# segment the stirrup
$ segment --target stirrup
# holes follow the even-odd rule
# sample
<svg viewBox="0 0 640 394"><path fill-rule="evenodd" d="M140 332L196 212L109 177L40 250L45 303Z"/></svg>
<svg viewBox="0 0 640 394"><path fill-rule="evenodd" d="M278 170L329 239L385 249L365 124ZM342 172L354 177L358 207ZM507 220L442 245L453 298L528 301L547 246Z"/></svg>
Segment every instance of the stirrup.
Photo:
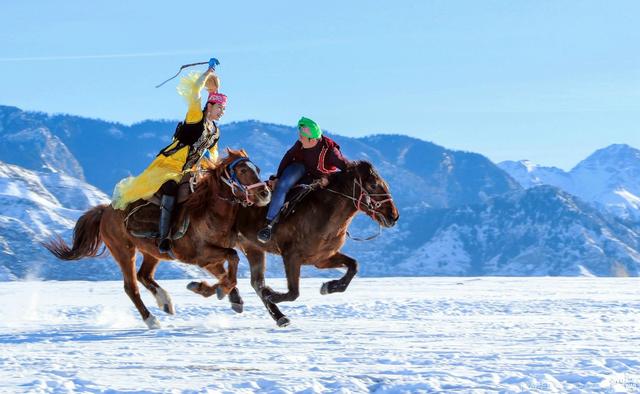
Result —
<svg viewBox="0 0 640 394"><path fill-rule="evenodd" d="M172 249L171 240L170 238L164 238L162 239L161 239L158 245L158 250L159 252L164 254L166 253L170 253Z"/></svg>
<svg viewBox="0 0 640 394"><path fill-rule="evenodd" d="M272 225L268 225L268 226L262 229L258 232L257 237L258 241L262 243L266 243L270 241L272 236Z"/></svg>

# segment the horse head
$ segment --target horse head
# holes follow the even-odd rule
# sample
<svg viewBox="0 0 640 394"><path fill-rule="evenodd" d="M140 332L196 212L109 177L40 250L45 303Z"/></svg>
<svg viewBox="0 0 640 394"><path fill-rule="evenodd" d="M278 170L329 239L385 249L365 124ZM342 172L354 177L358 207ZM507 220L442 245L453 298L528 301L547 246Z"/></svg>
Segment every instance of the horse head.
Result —
<svg viewBox="0 0 640 394"><path fill-rule="evenodd" d="M261 181L260 176L260 170L249 158L247 154L244 150L235 150L227 148L228 155L217 165L218 176L226 185L230 187L233 195L239 202L246 206L255 205L259 207L266 206L271 201L271 192L266 183Z"/></svg>
<svg viewBox="0 0 640 394"><path fill-rule="evenodd" d="M353 163L350 169L353 173L353 200L357 209L361 211L384 227L393 227L397 222L399 218L399 213L391 195L388 183L383 179L375 169L372 164L367 161L358 161Z"/></svg>

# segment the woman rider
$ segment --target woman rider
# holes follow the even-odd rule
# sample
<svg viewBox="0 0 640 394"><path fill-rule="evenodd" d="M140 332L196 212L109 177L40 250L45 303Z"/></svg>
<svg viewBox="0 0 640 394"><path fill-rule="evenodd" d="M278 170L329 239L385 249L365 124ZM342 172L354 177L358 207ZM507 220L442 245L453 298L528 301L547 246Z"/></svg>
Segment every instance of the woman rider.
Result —
<svg viewBox="0 0 640 394"><path fill-rule="evenodd" d="M139 176L125 178L116 185L112 201L113 208L124 210L128 204L139 199L150 199L158 190L161 195L158 248L161 253L169 253L172 244L168 238L172 214L178 190L178 182L186 175L192 172L205 163L211 166L217 159L217 144L219 137L219 130L216 122L223 116L226 106L227 98L224 94L218 93L219 80L215 73L215 66L220 63L212 57L209 62L209 68L203 74L193 73L182 79L178 87L178 93L188 101L188 109L185 121L178 124L172 142L159 153L151 164ZM207 104L202 109L200 91L206 86L208 92Z"/></svg>
<svg viewBox="0 0 640 394"><path fill-rule="evenodd" d="M257 239L264 244L270 240L274 232L273 223L284 203L288 191L301 180L305 183L310 183L314 180L319 179L322 186L326 186L328 182L327 176L339 169L344 171L349 163L341 154L339 145L329 138L322 135L322 131L316 122L303 116L298 123L298 140L285 155L280 163L276 177L277 182L267 213L267 226L258 232Z"/></svg>

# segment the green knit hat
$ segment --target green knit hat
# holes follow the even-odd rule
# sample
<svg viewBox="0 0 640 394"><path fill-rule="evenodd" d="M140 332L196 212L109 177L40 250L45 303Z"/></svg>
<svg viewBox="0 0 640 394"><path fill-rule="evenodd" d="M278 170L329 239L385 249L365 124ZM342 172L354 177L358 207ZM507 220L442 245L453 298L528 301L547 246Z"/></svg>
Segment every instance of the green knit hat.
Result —
<svg viewBox="0 0 640 394"><path fill-rule="evenodd" d="M315 139L322 137L322 131L317 123L310 119L302 116L298 123L299 133L308 138ZM306 127L310 130L307 132L302 129L302 127Z"/></svg>

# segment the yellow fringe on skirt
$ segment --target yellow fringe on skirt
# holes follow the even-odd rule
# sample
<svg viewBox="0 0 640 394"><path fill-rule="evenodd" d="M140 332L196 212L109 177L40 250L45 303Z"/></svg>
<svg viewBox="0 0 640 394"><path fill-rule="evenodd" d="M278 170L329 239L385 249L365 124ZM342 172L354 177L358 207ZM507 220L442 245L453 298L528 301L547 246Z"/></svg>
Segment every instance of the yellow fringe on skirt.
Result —
<svg viewBox="0 0 640 394"><path fill-rule="evenodd" d="M166 181L172 180L179 182L182 178L185 172L182 171L188 151L189 147L185 147L173 155L168 157L161 154L139 175L135 177L128 177L120 181L115 187L111 205L116 209L120 209L124 210L128 204L139 199L150 199Z"/></svg>

